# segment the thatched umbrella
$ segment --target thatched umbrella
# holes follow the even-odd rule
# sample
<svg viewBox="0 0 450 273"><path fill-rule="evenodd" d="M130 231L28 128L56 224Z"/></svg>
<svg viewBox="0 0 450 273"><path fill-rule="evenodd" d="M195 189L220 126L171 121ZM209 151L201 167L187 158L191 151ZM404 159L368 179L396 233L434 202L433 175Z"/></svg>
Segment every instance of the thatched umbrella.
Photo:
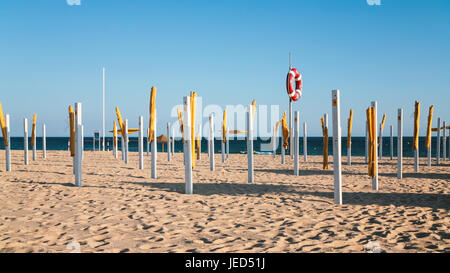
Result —
<svg viewBox="0 0 450 273"><path fill-rule="evenodd" d="M163 134L157 137L157 143L162 143L162 152L164 152L164 143L167 143L168 139L167 136L166 136Z"/></svg>

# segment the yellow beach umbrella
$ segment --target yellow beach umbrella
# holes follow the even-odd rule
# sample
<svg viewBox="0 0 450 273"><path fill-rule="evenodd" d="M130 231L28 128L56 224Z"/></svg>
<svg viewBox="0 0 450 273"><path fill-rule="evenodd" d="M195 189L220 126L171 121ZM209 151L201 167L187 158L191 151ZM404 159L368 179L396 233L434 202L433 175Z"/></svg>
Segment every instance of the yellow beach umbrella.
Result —
<svg viewBox="0 0 450 273"><path fill-rule="evenodd" d="M0 101L0 125L2 132L2 134L5 148L7 145L8 147L8 143L6 134L7 134L5 118L4 116L2 106Z"/></svg>
<svg viewBox="0 0 450 273"><path fill-rule="evenodd" d="M116 107L116 114L118 119L118 123L120 128L120 131L124 140L125 140L124 124L123 121L120 111L118 107Z"/></svg>

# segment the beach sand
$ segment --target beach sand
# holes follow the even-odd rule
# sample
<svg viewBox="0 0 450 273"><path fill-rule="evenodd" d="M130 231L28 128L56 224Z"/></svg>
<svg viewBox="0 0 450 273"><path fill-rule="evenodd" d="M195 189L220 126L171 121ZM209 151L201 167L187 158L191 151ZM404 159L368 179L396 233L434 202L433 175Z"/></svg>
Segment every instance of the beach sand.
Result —
<svg viewBox="0 0 450 273"><path fill-rule="evenodd" d="M279 154L275 160L271 155L255 155L255 184L247 183L247 155L231 154L225 165L221 161L221 154L216 155L216 171L210 172L208 155L204 154L194 170L194 195L184 195L184 177L183 154L176 154L172 162L168 162L166 153L158 153L158 179L150 179L150 157L145 156L145 170L138 170L138 153L130 153L130 161L128 165L119 159L114 159L111 152L85 152L83 164L83 188L74 187L72 160L67 151L47 151L47 159L42 159L38 150L38 160L27 166L23 165L23 151L12 151L12 173L5 172L5 154L3 149L0 153L0 252L69 252L78 250L82 252L365 252L377 249L383 252L450 252L450 197L449 193L450 161L445 161L439 166L426 167L426 158L421 158L420 173L413 174L413 158L404 158L404 179L396 179L396 160L383 159L379 164L379 192L372 191L363 157L353 157L353 166L347 166L345 156L342 163L343 205L333 205L333 189L332 156L329 170L322 170L322 156L309 156L307 164L300 158L300 177L293 176L293 161L286 156L286 164L282 165Z"/></svg>

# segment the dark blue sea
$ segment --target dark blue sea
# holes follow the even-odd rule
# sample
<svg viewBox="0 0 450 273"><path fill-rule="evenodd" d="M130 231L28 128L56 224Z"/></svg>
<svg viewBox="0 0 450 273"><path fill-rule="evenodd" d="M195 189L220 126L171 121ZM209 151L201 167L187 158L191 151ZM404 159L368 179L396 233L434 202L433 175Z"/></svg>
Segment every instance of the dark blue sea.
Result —
<svg viewBox="0 0 450 273"><path fill-rule="evenodd" d="M47 150L68 150L68 137L47 137ZM322 137L308 137L308 155L321 155L323 152L323 142ZM352 155L357 156L364 156L365 152L365 137L352 137ZM242 153L246 151L246 139L235 139L230 141L230 153ZM403 148L403 155L406 157L413 157L412 137L404 137ZM11 137L12 150L23 150L23 137ZM270 143L270 140L263 140L259 138L254 141L254 150L258 152L267 152L262 150L260 146ZM383 156L390 156L390 141L389 137L383 137ZM425 146L425 137L419 137L419 149L421 157L426 157L427 153ZM86 137L84 140L84 150L93 150L93 137ZM130 151L138 151L138 138L130 138L129 147ZM347 155L346 137L342 137L342 155ZM221 140L215 139L215 153L221 153ZM182 147L181 140L175 140L175 152L182 152ZM436 151L436 137L432 137L432 155L434 158ZM207 139L203 138L201 145L202 152L207 152ZM329 154L333 155L332 140L331 135L329 138ZM42 150L42 138L37 137L37 149ZM112 137L106 137L107 148L111 149ZM397 156L397 140L394 136L394 156ZM303 138L300 138L300 154L303 154ZM0 149L4 149L2 137L0 139ZM162 151L162 144L158 142L158 151ZM277 154L281 154L281 148L278 146ZM146 139L143 146L146 152ZM29 140L29 149L31 149L30 138ZM167 147L164 143L164 150L166 151ZM281 137L278 142L280 144ZM98 141L95 145L98 146ZM119 147L120 149L120 140ZM442 143L441 148L442 151Z"/></svg>

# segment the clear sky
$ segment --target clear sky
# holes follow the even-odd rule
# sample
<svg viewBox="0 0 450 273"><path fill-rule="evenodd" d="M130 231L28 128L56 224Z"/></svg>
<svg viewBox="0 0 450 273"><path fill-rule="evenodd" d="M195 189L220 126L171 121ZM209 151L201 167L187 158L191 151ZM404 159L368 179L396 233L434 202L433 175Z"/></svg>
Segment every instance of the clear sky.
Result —
<svg viewBox="0 0 450 273"><path fill-rule="evenodd" d="M294 110L300 110L301 122L308 122L309 136L321 135L320 117L327 112L331 118L331 89L341 89L342 136L346 135L346 122L350 107L354 110L353 135L364 136L365 110L372 100L378 101L380 118L383 112L387 114L387 126L393 124L395 129L397 108L404 107L405 135L413 135L414 100L421 101L421 135L425 134L426 119L429 105L435 105L435 117L450 120L450 0L381 0L381 5L368 5L366 0L242 1L143 1L81 0L81 5L68 5L66 0L1 0L0 5L0 98L5 112L11 114L12 136L22 136L22 119L37 113L39 126L45 120L49 136L68 136L67 108L69 104L82 101L85 135L92 135L92 130L101 128L101 67L106 66L106 124L109 131L115 118L114 106L119 106L123 115L130 120L131 127L137 127L139 114L144 116L147 123L150 86L157 86L158 130L162 132L166 122L174 120L169 111L193 90L203 97L203 105L214 104L221 106L240 104L248 105L254 98L258 104L279 105L281 111L287 110L288 100L285 88L285 79L288 68L288 55L291 50L293 65L303 73L304 86L303 97L294 104Z"/></svg>

